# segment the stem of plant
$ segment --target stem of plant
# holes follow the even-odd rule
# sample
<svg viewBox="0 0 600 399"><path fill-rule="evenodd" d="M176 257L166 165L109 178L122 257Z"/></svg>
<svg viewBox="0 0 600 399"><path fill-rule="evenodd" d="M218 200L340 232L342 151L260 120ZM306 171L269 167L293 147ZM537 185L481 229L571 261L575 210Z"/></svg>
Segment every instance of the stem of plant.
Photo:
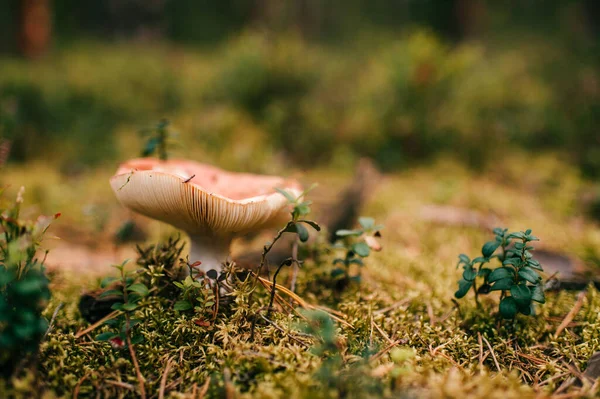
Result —
<svg viewBox="0 0 600 399"><path fill-rule="evenodd" d="M295 293L295 286L296 284L299 267L298 256L298 239L296 239L293 244L292 249L293 268L291 276L290 286L290 290Z"/></svg>
<svg viewBox="0 0 600 399"><path fill-rule="evenodd" d="M267 317L268 319L273 308L274 301L276 290L276 280L277 276L283 267L287 264L289 264L289 260L286 260L280 264L273 277L273 283L271 291L269 306L267 310Z"/></svg>

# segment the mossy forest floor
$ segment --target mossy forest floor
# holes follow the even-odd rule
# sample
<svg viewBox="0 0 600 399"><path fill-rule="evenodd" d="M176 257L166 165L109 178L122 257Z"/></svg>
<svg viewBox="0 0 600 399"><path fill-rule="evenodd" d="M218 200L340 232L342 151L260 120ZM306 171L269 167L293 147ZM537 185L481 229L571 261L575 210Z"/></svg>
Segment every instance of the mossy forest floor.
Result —
<svg viewBox="0 0 600 399"><path fill-rule="evenodd" d="M451 162L441 161L436 165L386 176L362 213L384 224L383 251L366 258L361 282L339 291L328 278L334 254L323 252L317 261L309 260L299 272L296 292L306 303L328 308L345 322L332 322L321 313L283 306L291 299L281 292L281 301L267 319L268 292L261 284L251 296L252 281L236 283L234 295L216 313L173 310L175 298L148 297L134 315L142 321L135 328L144 338L135 348L148 397L302 398L373 397L443 397L462 398L595 397L599 385L562 385L585 369L590 356L600 347L600 295L592 286L584 292L549 292L536 317L519 317L510 323L496 317L498 295L488 295L478 310L471 294L457 302L453 298L461 272L454 267L460 252L474 256L491 236L488 223L518 230L529 228L541 239L539 247L573 256L590 268L597 267L600 249L600 228L585 218L579 201L587 187L574 170L550 157L517 159L496 171L476 175ZM138 383L129 352L93 338L109 327L103 326L79 337L77 333L89 327L77 310L80 293L98 288L101 277L117 273L104 265L78 268L63 250L59 258L50 256L53 296L44 315L49 319L55 315L33 371L20 373L10 388L0 383L0 396L42 397L138 397ZM29 196L42 189L47 195L41 210L52 201L68 205L70 193L81 198L99 192L111 204L106 175L92 175L75 183L61 182L62 197L44 183L53 179L48 172L38 173L7 169L6 180L14 186L29 182ZM55 226L54 234L68 236L68 224L84 226L78 235L97 237L89 252L107 252L106 236L69 214L68 209L52 209L65 215L63 222ZM302 179L322 184L314 194L318 216L318 202L342 186L349 176L323 171L307 173ZM171 229L142 220L152 243L172 233ZM268 237L261 236L250 243L237 243L236 252L260 249ZM577 302L581 307L564 329L558 328ZM125 214L114 201L112 218L118 220ZM431 216L432 205L440 212L454 212L452 217ZM106 258L119 258L130 250L109 251ZM278 281L287 285L287 275L282 274Z"/></svg>

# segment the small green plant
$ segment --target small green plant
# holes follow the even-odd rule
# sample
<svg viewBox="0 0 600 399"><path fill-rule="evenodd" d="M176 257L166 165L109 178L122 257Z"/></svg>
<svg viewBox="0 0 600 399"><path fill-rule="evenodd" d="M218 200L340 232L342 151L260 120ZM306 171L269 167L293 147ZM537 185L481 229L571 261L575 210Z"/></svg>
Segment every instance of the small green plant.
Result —
<svg viewBox="0 0 600 399"><path fill-rule="evenodd" d="M160 160L168 160L168 147L170 143L170 140L174 135L169 128L170 121L166 119L162 119L158 124L151 128L143 129L139 132L147 136L144 146L141 153L141 156L146 157L156 154Z"/></svg>
<svg viewBox="0 0 600 399"><path fill-rule="evenodd" d="M381 237L380 231L384 225L377 225L372 217L360 217L358 221L361 227L353 230L343 229L336 231L336 235L339 239L334 246L334 249L339 249L344 251L344 258L334 258L333 265L342 265L343 268L337 267L331 271L331 277L336 278L341 278L344 282L355 281L360 281L360 270L364 265L363 259L369 256L372 250L379 251L381 247L377 239ZM354 274L351 271L352 265L357 265L359 268L359 272Z"/></svg>
<svg viewBox="0 0 600 399"><path fill-rule="evenodd" d="M312 201L305 200L305 196L317 186L314 184L296 197L292 194L282 189L276 188L277 191L286 198L292 207L291 216L291 220L287 222L285 227L279 230L273 241L264 246L259 270L257 274L257 279L260 274L260 272L266 263L266 257L273 246L285 233L297 234L297 238L293 241L292 248L292 256L284 260L279 266L273 276L273 282L270 301L267 316L268 317L273 306L276 290L276 279L283 266L295 266L294 273L292 278L291 289L294 290L297 269L303 264L298 258L298 240L303 243L307 242L309 238L309 233L305 225L308 225L317 231L321 230L320 226L314 221L305 218L311 211Z"/></svg>
<svg viewBox="0 0 600 399"><path fill-rule="evenodd" d="M0 369L4 375L11 375L20 361L37 352L39 344L49 325L42 314L50 297L49 282L44 269L44 260L37 257L37 251L44 234L53 220L61 215L57 214L53 217L41 216L35 221L27 221L20 219L20 209L24 189L22 187L15 202L0 211Z"/></svg>
<svg viewBox="0 0 600 399"><path fill-rule="evenodd" d="M178 311L186 311L192 309L202 318L207 320L208 316L215 320L218 310L219 302L219 284L227 278L227 274L223 272L220 274L214 269L209 270L206 274L200 273L195 273L194 267L200 264L200 262L196 262L188 266L191 273L182 281L174 281L173 284L181 290L181 299L175 303L174 309Z"/></svg>
<svg viewBox="0 0 600 399"><path fill-rule="evenodd" d="M348 349L338 333L338 328L329 315L321 310L302 312L307 322L302 326L303 333L310 335L315 338L315 344L309 349L312 354L322 359L320 366L314 371L313 378L318 384L318 388L314 387L309 397L334 397L321 394L322 390L334 390L338 393L335 397L349 397L360 398L383 397L384 391L384 386L381 381L373 377L373 367L369 360L374 353L369 348L361 353L355 354L348 353Z"/></svg>
<svg viewBox="0 0 600 399"><path fill-rule="evenodd" d="M96 336L96 340L101 341L109 341L114 348L119 349L128 348L138 379L140 393L141 397L146 397L145 392L144 381L135 352L134 345L143 342L143 335L132 334L133 327L140 323L142 320L133 318L133 313L139 306L141 299L149 295L149 290L146 285L137 281L138 271L126 271L125 266L128 260L118 265L113 266L120 272L120 277L107 277L102 282L102 287L105 288L111 284L115 284L115 288L103 292L99 297L116 297L122 300L112 305L112 309L121 312L117 317L105 321L104 324L109 326L114 330L102 333Z"/></svg>
<svg viewBox="0 0 600 399"><path fill-rule="evenodd" d="M477 306L481 306L478 295L486 295L494 291L500 291L499 313L504 319L513 319L519 313L526 315L535 315L534 302L544 304L545 300L542 279L538 272L543 270L539 262L533 258L531 251L535 250L529 243L538 240L529 229L523 232L508 233L508 229L497 228L493 230L496 240L487 242L482 247L482 255L471 260L466 254L460 254L457 267L462 265L463 269L462 279L458 281L459 288L455 294L456 298L463 298L472 288ZM501 264L493 269L484 265L489 264L494 258ZM477 286L477 279L483 282Z"/></svg>
<svg viewBox="0 0 600 399"><path fill-rule="evenodd" d="M184 269L182 266L183 262L178 261L185 245L179 234L168 238L167 242L161 242L143 247L136 245L136 249L138 253L137 265L140 266L139 271L141 275L139 280L149 287L156 289L155 294L169 297L173 292L173 282L181 279Z"/></svg>

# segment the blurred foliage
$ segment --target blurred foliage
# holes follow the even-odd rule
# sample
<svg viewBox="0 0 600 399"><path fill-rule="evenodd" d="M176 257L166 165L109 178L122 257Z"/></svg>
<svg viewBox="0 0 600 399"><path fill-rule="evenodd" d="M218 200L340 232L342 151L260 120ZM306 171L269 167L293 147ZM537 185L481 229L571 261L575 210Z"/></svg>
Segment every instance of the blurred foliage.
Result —
<svg viewBox="0 0 600 399"><path fill-rule="evenodd" d="M414 0L395 2L346 1L343 12L336 12L335 2L281 2L266 0L197 3L187 0L176 3L172 0L111 2L82 6L71 0L56 0L54 4L56 50L36 63L7 57L0 62L0 136L12 140L11 161L54 158L70 169L133 155L127 132L168 117L182 133L182 155L216 162L233 169L254 170L277 159L300 165L346 164L362 156L372 157L385 169L392 170L449 153L475 168L483 168L519 147L528 151L559 150L589 176L600 176L600 138L596 130L600 89L597 52L597 31L593 1L545 1L543 14L532 2L509 8L487 0L428 1L426 6ZM3 6L8 15L17 15L16 1Z"/></svg>
<svg viewBox="0 0 600 399"><path fill-rule="evenodd" d="M38 257L37 251L43 236L50 224L58 215L51 217L41 216L35 221L23 220L20 216L21 205L23 201L23 188L21 188L16 200L12 202L0 198L0 277L0 374L8 377L33 354L37 352L42 337L48 328L48 321L41 315L50 298L49 281L45 274L43 260Z"/></svg>

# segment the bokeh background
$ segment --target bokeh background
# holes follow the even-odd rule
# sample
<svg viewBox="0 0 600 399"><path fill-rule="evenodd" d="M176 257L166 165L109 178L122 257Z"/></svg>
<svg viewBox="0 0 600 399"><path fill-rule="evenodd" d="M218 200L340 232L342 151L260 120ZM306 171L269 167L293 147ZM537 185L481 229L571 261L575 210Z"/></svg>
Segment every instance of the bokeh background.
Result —
<svg viewBox="0 0 600 399"><path fill-rule="evenodd" d="M105 232L118 207L107 183L118 162L139 155L146 141L143 131L168 118L173 135L171 155L212 163L231 170L283 174L305 171L307 178L333 187L335 176L350 176L359 158L370 157L381 171L412 181L412 176L431 183L413 192L405 185L398 184L379 213L388 215L396 197L415 195L421 204L431 202L503 214L532 215L539 208L551 212L542 216L555 230L574 220L592 221L600 216L597 180L600 175L600 51L600 4L595 0L529 0L513 1L469 0L228 0L2 0L0 10L0 183L15 192L21 184L27 185L27 199L42 212L62 211L73 228ZM584 255L597 262L598 230L586 227ZM495 208L477 194L490 181L498 184L495 197L509 196ZM507 189L536 200L526 212ZM555 247L566 248L575 228L555 240ZM415 168L428 168L425 179Z"/></svg>

